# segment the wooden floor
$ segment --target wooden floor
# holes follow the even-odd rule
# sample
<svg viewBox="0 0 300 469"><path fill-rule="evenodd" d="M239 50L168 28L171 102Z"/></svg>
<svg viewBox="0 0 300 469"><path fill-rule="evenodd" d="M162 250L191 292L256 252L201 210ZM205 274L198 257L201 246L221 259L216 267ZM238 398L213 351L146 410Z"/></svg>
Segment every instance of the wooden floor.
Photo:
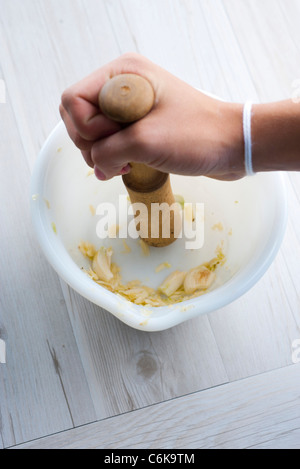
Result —
<svg viewBox="0 0 300 469"><path fill-rule="evenodd" d="M47 136L60 119L58 109L61 94L66 87L126 51L138 51L192 85L233 101L272 101L300 95L300 0L0 0L0 241L0 333L2 362L4 342L6 346L6 363L0 363L0 448L249 448L300 448L300 363L299 341L300 332L300 174L288 174L290 218L286 236L279 255L267 274L250 292L230 306L163 332L149 333L134 330L73 292L49 266L37 244L29 214L29 192L30 176L39 151Z"/></svg>

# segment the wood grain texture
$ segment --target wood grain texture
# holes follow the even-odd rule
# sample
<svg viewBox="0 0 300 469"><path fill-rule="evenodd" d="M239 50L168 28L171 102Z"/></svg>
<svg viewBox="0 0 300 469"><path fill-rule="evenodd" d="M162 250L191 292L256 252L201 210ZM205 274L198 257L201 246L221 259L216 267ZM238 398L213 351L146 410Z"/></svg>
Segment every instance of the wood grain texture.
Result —
<svg viewBox="0 0 300 469"><path fill-rule="evenodd" d="M91 304L69 288L50 268L36 244L29 213L29 192L30 174L42 144L59 119L58 107L63 90L105 63L128 51L138 51L192 85L214 93L225 99L242 102L249 98L257 102L288 98L294 93L293 83L300 78L300 0L258 0L90 0L0 0L0 78L6 80L7 104L0 104L0 195L3 202L0 206L0 335L7 343L7 365L0 365L0 447L8 447L69 429L75 430L50 437L48 444L67 447L80 446L81 437L90 446L123 444L129 447L147 446L184 447L235 445L239 447L288 445L297 447L299 440L299 415L291 418L292 406L298 413L297 389L299 368L292 368L292 342L300 337L299 259L300 255L300 174L288 174L290 220L282 248L270 270L253 290L233 304L206 317L200 317L167 331L148 334L128 328L107 312ZM206 404L208 408L210 436L205 438ZM249 383L251 399L248 406L242 398ZM133 426L138 426L144 438L142 444ZM118 433L120 424L128 432L127 437ZM184 417L194 414L191 425ZM263 374L279 368L284 368L274 374ZM115 435L112 441L107 436L110 430Z"/></svg>
<svg viewBox="0 0 300 469"><path fill-rule="evenodd" d="M72 305L72 315L71 320L88 380L90 384L91 393L98 418L104 418L126 412L168 399L223 383L228 381L207 317L200 318L181 325L173 329L149 334L131 329L103 310L91 304L66 286L65 296ZM189 340L190 334L194 335L194 341ZM179 333L181 339L179 343L177 338Z"/></svg>
<svg viewBox="0 0 300 469"><path fill-rule="evenodd" d="M1 407L0 432L5 446L22 441L35 435L46 434L52 429L62 430L92 419L95 415L83 369L72 331L66 306L57 276L47 264L38 246L32 231L29 210L29 194L28 187L30 175L21 140L16 132L16 121L10 105L10 98L8 94L8 103L1 106L1 117L6 127L0 126L0 139L4 147L7 157L2 160L0 175L0 197L3 202L0 209L1 216L0 301L0 321L1 337L5 340L7 349L7 363L0 366L0 385Z"/></svg>
<svg viewBox="0 0 300 469"><path fill-rule="evenodd" d="M299 75L299 36L299 31L291 30L286 19L286 15L290 18L299 16L299 1L292 4L279 1L265 0L261 3L257 0L251 1L225 0L224 4L234 32L238 40L241 51L247 61L249 73L251 76L259 97L261 101L272 101L290 98L292 90L292 83Z"/></svg>
<svg viewBox="0 0 300 469"><path fill-rule="evenodd" d="M20 449L100 449L112 450L120 448L135 449L216 449L300 449L300 402L298 390L300 385L300 365L289 367L186 396L100 422L98 422L19 446Z"/></svg>

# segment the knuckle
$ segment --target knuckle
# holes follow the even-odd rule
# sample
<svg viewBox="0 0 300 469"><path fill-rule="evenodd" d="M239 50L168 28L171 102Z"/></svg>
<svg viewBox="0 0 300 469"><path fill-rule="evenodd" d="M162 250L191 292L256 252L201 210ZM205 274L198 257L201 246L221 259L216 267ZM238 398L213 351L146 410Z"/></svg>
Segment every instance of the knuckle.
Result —
<svg viewBox="0 0 300 469"><path fill-rule="evenodd" d="M79 133L78 132L74 132L74 134L72 137L72 139L75 145L76 146L81 150L88 151L91 149L92 143L87 141L81 137Z"/></svg>
<svg viewBox="0 0 300 469"><path fill-rule="evenodd" d="M74 93L71 88L67 88L63 93L61 97L61 102L63 106L66 110L69 110L73 108L76 97Z"/></svg>
<svg viewBox="0 0 300 469"><path fill-rule="evenodd" d="M136 52L127 52L123 54L122 54L119 59L122 63L123 61L123 66L127 69L131 69L134 71L138 71L141 66L143 66L145 59L142 55Z"/></svg>
<svg viewBox="0 0 300 469"><path fill-rule="evenodd" d="M79 149L84 150L82 143L82 139L78 133L76 133L78 132L74 133L73 137L73 141L74 143Z"/></svg>
<svg viewBox="0 0 300 469"><path fill-rule="evenodd" d="M61 97L61 102L63 107L66 109L68 108L72 99L72 97L69 91L67 90L65 91L64 91Z"/></svg>

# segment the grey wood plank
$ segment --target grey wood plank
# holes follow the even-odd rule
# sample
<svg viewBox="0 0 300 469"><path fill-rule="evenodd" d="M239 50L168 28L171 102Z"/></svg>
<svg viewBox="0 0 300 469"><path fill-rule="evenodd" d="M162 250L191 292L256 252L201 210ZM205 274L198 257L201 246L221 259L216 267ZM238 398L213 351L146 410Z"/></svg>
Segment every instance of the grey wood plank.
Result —
<svg viewBox="0 0 300 469"><path fill-rule="evenodd" d="M299 198L291 184L289 190L289 221L285 238L280 251L274 263L264 277L255 288L238 301L221 311L212 313L209 317L229 379L232 380L255 374L261 371L285 366L291 363L291 343L300 336L300 322L299 311L300 305L299 284L300 278L299 263L300 253ZM298 183L299 174L290 174L290 178L294 178Z"/></svg>
<svg viewBox="0 0 300 469"><path fill-rule="evenodd" d="M31 170L38 153L46 138L60 119L59 110L60 97L65 88L81 79L108 61L119 55L119 51L105 11L105 6L103 2L71 0L51 0L44 2L33 0L9 2L2 0L0 23L1 46L0 57L14 109L17 123Z"/></svg>
<svg viewBox="0 0 300 469"><path fill-rule="evenodd" d="M198 318L166 331L151 333L142 332L130 328L102 309L91 304L66 286L65 298L69 294L69 300L72 304L72 314L71 319L74 331L81 354L98 418L102 418L126 412L185 394L227 382L227 377L220 359L218 348L206 317Z"/></svg>
<svg viewBox="0 0 300 469"><path fill-rule="evenodd" d="M299 28L291 27L299 18L299 2L284 2L269 0L260 1L256 0L247 0L243 1L233 0L223 0L226 10L234 31L238 39L241 50L247 62L256 90L261 101L272 101L290 98L292 91L292 84L295 78L299 78Z"/></svg>
<svg viewBox="0 0 300 469"><path fill-rule="evenodd" d="M227 100L237 102L244 102L249 99L257 100L257 92L254 85L251 73L248 66L247 58L242 52L240 48L239 39L235 34L223 4L222 0L212 2L208 0L203 0L199 2L188 1L184 3L187 9L190 5L193 28L191 42L197 51L195 54L198 66L200 76L205 73L205 70L210 70L210 77L203 88ZM203 61L204 52L202 52L202 48L206 49L206 55ZM215 70L213 76L211 72L214 68ZM199 60L203 59L200 67Z"/></svg>
<svg viewBox="0 0 300 469"><path fill-rule="evenodd" d="M209 319L230 381L285 366L292 364L291 343L300 336L299 328L300 324L298 315L299 307L299 298L296 285L293 285L289 276L293 272L286 269L285 262L282 253L266 275L253 290L232 305L210 315ZM284 276L286 284L281 280Z"/></svg>
<svg viewBox="0 0 300 469"><path fill-rule="evenodd" d="M2 129L3 149L10 159L1 159L0 192L7 204L1 208L3 248L1 280L6 296L0 300L2 320L8 339L8 365L0 367L1 408L3 427L1 431L2 445L6 446L156 403L289 364L291 340L299 337L299 294L297 290L299 271L297 263L300 237L298 178L292 174L291 220L285 243L272 269L254 290L234 304L205 318L199 318L168 331L151 334L133 331L106 312L92 305L67 287L47 265L34 240L24 193L28 186L30 172L40 146L59 118L58 106L63 89L126 50L137 50L193 85L207 89L226 98L243 99L250 96L262 100L290 96L292 80L299 77L299 33L296 27L300 4L294 0L288 10L283 2L225 0L216 6L209 1L149 0L50 0L46 2L35 0L0 1L0 60L9 95L9 107L0 108L5 125ZM9 260L17 258L18 267Z"/></svg>
<svg viewBox="0 0 300 469"><path fill-rule="evenodd" d="M136 50L192 85L214 93L225 99L239 100L253 98L257 96L245 59L241 52L226 12L221 2L196 2L192 0L164 0L159 2L147 0L140 2L133 0L106 0L109 12L121 52L127 52L128 42L132 49ZM116 6L121 11L123 15L116 15Z"/></svg>
<svg viewBox="0 0 300 469"><path fill-rule="evenodd" d="M10 94L7 94L7 103L0 105L1 122L0 135L2 154L0 162L0 197L2 202L0 206L0 237L1 241L0 278L1 291L0 300L0 321L1 337L6 341L7 355L6 364L0 364L0 407L1 411L0 428L3 445L7 446L54 431L68 429L76 425L93 420L95 416L84 371L72 331L66 306L57 276L48 265L38 247L32 228L29 210L29 185L30 175L11 105Z"/></svg>
<svg viewBox="0 0 300 469"><path fill-rule="evenodd" d="M2 108L5 104L6 98L6 86L5 81L3 77L3 73L1 67L0 68L0 79L2 83L1 88L3 94L3 89L4 91L4 96L2 93L0 96L0 114L1 116ZM0 408L0 449L4 449L3 436L2 438L3 430L3 423L1 411L1 405ZM1 314L0 316L0 339L5 342L6 338L6 336L3 323L1 319ZM0 367L1 365L3 366L3 363L0 363ZM0 372L1 372L1 368L0 368Z"/></svg>
<svg viewBox="0 0 300 469"><path fill-rule="evenodd" d="M81 427L73 430L21 445L19 449L98 449L103 448L107 450L122 449L253 449L300 449L299 437L300 431L300 403L298 390L300 383L299 364L289 367L186 396L110 419Z"/></svg>

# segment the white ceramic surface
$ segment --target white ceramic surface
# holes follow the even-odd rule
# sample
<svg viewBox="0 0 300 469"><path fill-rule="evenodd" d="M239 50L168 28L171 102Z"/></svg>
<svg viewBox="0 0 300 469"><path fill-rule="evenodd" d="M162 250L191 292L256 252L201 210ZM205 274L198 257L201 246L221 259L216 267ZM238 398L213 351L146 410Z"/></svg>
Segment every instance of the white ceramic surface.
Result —
<svg viewBox="0 0 300 469"><path fill-rule="evenodd" d="M89 171L79 151L69 139L64 124L60 122L46 141L36 162L31 182L31 199L32 217L38 240L49 262L64 281L85 298L107 310L131 327L146 331L164 330L196 316L216 310L232 302L252 288L268 269L280 248L286 228L287 216L287 195L283 174L267 173L235 182L221 182L201 177L196 178L177 176L172 176L173 193L182 195L186 202L202 202L205 208L205 242L203 248L196 250L185 250L185 239L180 239L167 248L150 248L150 257L144 256L137 240L126 239L126 243L133 249L131 253L124 253L123 241L119 239L99 239L96 234L96 227L100 217L92 214L90 207L96 208L102 202L118 203L118 194L127 194L121 179L117 178L107 182L99 182ZM196 299L169 307L152 308L135 305L95 284L80 268L89 266L77 248L80 241L89 241L98 246L112 246L114 250L114 261L120 265L124 281L139 279L145 284L156 288L173 269L186 270L212 259L218 246L223 246L227 261L218 271L218 277L212 291ZM155 274L155 268L163 262L169 262L172 268ZM124 223L124 209L120 216Z"/></svg>

